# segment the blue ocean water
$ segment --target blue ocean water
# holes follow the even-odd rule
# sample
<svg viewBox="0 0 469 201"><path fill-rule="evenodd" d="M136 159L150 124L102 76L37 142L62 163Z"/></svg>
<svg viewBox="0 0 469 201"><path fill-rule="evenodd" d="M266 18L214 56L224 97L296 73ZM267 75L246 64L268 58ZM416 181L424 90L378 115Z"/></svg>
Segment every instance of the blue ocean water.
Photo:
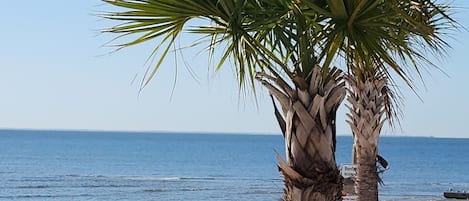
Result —
<svg viewBox="0 0 469 201"><path fill-rule="evenodd" d="M88 200L105 201L128 200L137 201L160 200L277 200L281 198L283 185L281 176L277 171L275 152L284 152L282 135L234 135L157 133L108 132L48 131L0 130L0 200L72 200ZM449 188L465 190L469 190L469 139L410 138L394 137L385 137L380 139L380 153L390 162L390 169L382 175L385 185L380 188L380 200L444 200L441 193ZM352 141L351 137L339 136L337 147L337 163L346 163L350 162Z"/></svg>

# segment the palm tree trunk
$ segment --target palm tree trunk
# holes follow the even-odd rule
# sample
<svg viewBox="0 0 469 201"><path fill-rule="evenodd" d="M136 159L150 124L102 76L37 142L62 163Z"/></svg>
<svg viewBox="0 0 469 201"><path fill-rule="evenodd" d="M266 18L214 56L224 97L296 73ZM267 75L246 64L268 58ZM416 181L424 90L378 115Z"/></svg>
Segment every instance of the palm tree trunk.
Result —
<svg viewBox="0 0 469 201"><path fill-rule="evenodd" d="M373 155L376 156L376 148L367 149L363 147L360 151L357 163L357 178L355 182L357 194L358 201L378 201L378 181L379 181L376 164L376 157L373 157Z"/></svg>
<svg viewBox="0 0 469 201"><path fill-rule="evenodd" d="M311 79L308 84L303 78L296 77L293 81L295 85L294 89L278 76L273 77L261 72L256 76L281 105L282 112L279 111L273 99L276 116L285 138L286 162L279 155L279 169L283 174L285 182L284 201L332 201L341 200L342 180L336 164L335 156L336 130L335 120L336 112L345 95L345 84L342 78L342 71L333 68L330 72L323 73L320 67L314 67Z"/></svg>
<svg viewBox="0 0 469 201"><path fill-rule="evenodd" d="M356 78L348 77L347 80L350 86L349 95L348 100L351 106L347 106L351 112L348 114L349 120L346 121L351 125L354 138L354 161L357 166L357 174L355 182L355 190L359 201L378 201L378 185L379 179L377 171L377 153L378 141L380 132L385 120L383 116L385 112L385 89L387 86L387 80L384 78L374 80L368 79L361 80Z"/></svg>

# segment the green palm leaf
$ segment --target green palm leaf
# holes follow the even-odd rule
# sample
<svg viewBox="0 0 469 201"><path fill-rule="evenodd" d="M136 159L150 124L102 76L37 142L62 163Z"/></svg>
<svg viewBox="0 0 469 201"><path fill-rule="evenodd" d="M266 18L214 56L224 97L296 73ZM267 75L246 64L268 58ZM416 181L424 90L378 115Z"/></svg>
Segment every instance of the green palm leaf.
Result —
<svg viewBox="0 0 469 201"><path fill-rule="evenodd" d="M108 3L125 9L127 11L103 13L102 17L125 22L103 31L120 34L116 39L120 39L130 35L139 35L135 39L118 45L119 49L152 40L160 40L151 56L161 53L153 69L148 69L141 87L148 84L173 46L175 39L184 32L212 37L208 46L210 54L213 59L215 49L223 49L222 55L218 60L215 69L220 69L226 61L233 59L240 86L249 83L252 87L255 72L266 70L276 75L283 75L292 80L299 76L309 81L312 67L319 64L326 73L335 60L341 57L345 59L348 69L354 71L359 78L362 74L375 74L380 71L382 75L390 75L393 71L413 89L413 74L422 79L421 67L436 66L427 58L428 52L438 55L444 53L448 45L442 37L444 31L457 27L455 21L447 14L448 6L438 4L429 0L327 0L305 1L270 0L178 0L102 0ZM200 19L195 26L187 27L187 22L193 19Z"/></svg>
<svg viewBox="0 0 469 201"><path fill-rule="evenodd" d="M322 46L322 53L319 58L324 61L325 68L339 55L343 56L349 69L357 79L367 79L367 76L389 76L390 82L395 83L389 72L394 72L409 86L414 90L414 74L423 79L421 69L428 67L436 67L427 56L439 56L444 53L449 46L447 42L442 39L442 33L438 30L453 30L458 28L458 24L445 12L450 8L446 5L441 5L429 0L416 1L410 0L330 0L328 4L328 8L321 12L330 16L329 25L319 35Z"/></svg>

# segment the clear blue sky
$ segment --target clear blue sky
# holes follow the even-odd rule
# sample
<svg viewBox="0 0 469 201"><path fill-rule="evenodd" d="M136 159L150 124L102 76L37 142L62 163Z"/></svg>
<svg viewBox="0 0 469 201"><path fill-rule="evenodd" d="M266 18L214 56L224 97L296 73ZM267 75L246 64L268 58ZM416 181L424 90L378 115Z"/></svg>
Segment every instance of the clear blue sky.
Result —
<svg viewBox="0 0 469 201"><path fill-rule="evenodd" d="M175 72L173 59L168 60L162 67L154 81L138 96L139 82L131 83L136 73L138 82L145 68L144 64L153 44L149 44L127 49L116 53L108 54L112 49L101 46L114 36L99 34L98 30L114 24L100 19L93 15L109 8L97 0L69 1L51 0L47 1L9 1L6 9L0 12L2 23L0 34L0 128L39 129L121 130L156 131L184 131L254 133L280 133L273 115L271 102L265 90L259 90L257 108L252 97L240 98L234 75L229 66L217 74L209 70L206 55L193 51L185 51L185 60L197 74L198 80L193 78L180 60L174 96L170 99ZM468 87L469 63L469 32L460 32L450 42L453 47L449 52L448 57L438 62L449 77L435 70L429 71L433 76L426 76L426 89L420 83L419 90L423 103L411 92L404 87L405 104L402 108L405 116L401 120L402 128L397 130L385 129L383 135L437 136L442 137L469 137L469 91ZM347 134L351 133L345 121L345 110L342 106L338 116L338 134ZM465 27L469 27L469 9L459 9L455 16ZM456 5L469 8L469 2L465 0L455 0Z"/></svg>

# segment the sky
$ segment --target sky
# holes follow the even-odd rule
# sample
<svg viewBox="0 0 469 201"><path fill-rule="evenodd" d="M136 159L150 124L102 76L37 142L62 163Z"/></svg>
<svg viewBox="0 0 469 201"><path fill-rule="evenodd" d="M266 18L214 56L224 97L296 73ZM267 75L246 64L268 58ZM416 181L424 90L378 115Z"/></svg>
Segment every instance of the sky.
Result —
<svg viewBox="0 0 469 201"><path fill-rule="evenodd" d="M79 130L142 131L279 134L280 130L274 118L272 105L266 89L258 88L256 100L251 94L240 95L236 79L230 66L225 66L221 71L214 73L205 54L197 50L184 50L182 55L174 54L164 63L152 82L139 94L140 81L146 68L145 61L156 43L148 43L116 52L104 45L116 35L101 34L100 30L116 24L96 17L97 12L113 10L97 0L67 1L49 0L47 1L8 1L8 8L0 12L1 25L0 38L0 129L46 129ZM430 69L428 74L424 74L425 84L417 83L419 97L401 83L404 100L401 106L402 114L400 127L396 129L384 128L382 136L402 136L469 137L469 91L468 87L469 63L467 59L469 55L469 31L461 31L453 35L449 42L452 47L444 58L435 61L445 73ZM454 5L465 8L456 10L455 17L464 27L469 28L469 0L455 0ZM337 114L337 134L342 135L350 135L351 131L345 121L346 108L342 105ZM197 38L187 35L183 40L194 40ZM174 55L178 64L176 69Z"/></svg>

